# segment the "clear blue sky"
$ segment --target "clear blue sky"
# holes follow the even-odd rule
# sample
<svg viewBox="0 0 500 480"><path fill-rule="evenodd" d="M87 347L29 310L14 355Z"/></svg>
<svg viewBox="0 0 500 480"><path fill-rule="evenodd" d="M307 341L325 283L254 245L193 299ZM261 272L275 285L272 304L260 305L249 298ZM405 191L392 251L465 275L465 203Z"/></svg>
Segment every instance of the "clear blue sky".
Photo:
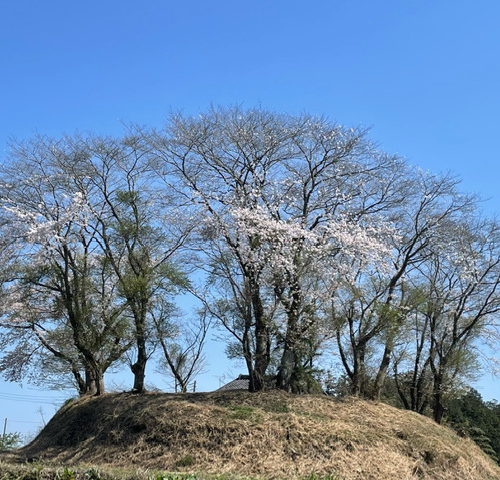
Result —
<svg viewBox="0 0 500 480"><path fill-rule="evenodd" d="M2 3L0 11L0 149L3 156L9 137L23 138L39 133L54 135L79 132L119 133L123 121L159 126L170 109L197 112L213 104L260 105L277 111L322 113L346 125L372 127L371 135L386 151L403 154L413 163L434 171L452 171L464 179L464 189L478 192L488 200L483 207L491 213L500 212L498 129L500 125L500 2L496 0L416 0L228 1L169 1L89 0L85 2L19 0ZM0 393L33 395L34 404L0 398L0 416L12 418L11 429L31 431L41 419L35 398L50 393L27 390L0 382ZM500 399L499 379L484 377L478 386L485 397ZM213 372L206 375L217 386L215 376L219 374L212 361ZM54 409L45 404L45 417Z"/></svg>

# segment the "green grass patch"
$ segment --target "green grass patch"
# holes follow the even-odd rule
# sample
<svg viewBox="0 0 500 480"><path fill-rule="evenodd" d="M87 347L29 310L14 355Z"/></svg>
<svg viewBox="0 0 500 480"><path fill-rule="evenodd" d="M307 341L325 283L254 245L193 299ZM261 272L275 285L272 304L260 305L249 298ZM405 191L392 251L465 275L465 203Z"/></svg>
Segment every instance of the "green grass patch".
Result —
<svg viewBox="0 0 500 480"><path fill-rule="evenodd" d="M344 480L344 478L333 474L325 475L320 475L313 473L302 478L301 480Z"/></svg>
<svg viewBox="0 0 500 480"><path fill-rule="evenodd" d="M193 466L196 462L194 457L190 455L186 455L178 460L175 464L175 467L180 468L184 468L188 467Z"/></svg>
<svg viewBox="0 0 500 480"><path fill-rule="evenodd" d="M312 419L315 420L324 421L328 421L332 418L328 416L320 413L308 412L307 411L297 410L295 413L301 416L307 417Z"/></svg>
<svg viewBox="0 0 500 480"><path fill-rule="evenodd" d="M275 402L271 402L265 405L263 408L265 411L273 413L288 413L291 411L288 405L284 402L277 401Z"/></svg>
<svg viewBox="0 0 500 480"><path fill-rule="evenodd" d="M229 413L229 417L233 419L237 419L258 422L261 418L261 414L253 407L242 405L233 405L227 407Z"/></svg>

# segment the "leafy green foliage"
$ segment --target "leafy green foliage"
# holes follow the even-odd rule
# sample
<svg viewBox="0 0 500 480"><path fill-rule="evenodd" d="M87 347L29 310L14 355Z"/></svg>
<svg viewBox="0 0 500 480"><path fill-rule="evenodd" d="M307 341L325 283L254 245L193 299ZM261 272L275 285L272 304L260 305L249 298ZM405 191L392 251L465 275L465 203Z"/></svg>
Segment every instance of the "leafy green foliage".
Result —
<svg viewBox="0 0 500 480"><path fill-rule="evenodd" d="M485 402L476 390L470 388L467 392L449 402L447 420L449 425L456 430L459 434L468 436L474 440L482 449L486 453L495 460L500 463L500 405L495 401Z"/></svg>
<svg viewBox="0 0 500 480"><path fill-rule="evenodd" d="M10 450L15 448L20 445L21 441L21 434L16 432L12 433L7 433L4 435L0 436L0 451L3 450Z"/></svg>
<svg viewBox="0 0 500 480"><path fill-rule="evenodd" d="M99 470L95 468L90 468L89 470L84 473L84 480L103 480L103 478Z"/></svg>
<svg viewBox="0 0 500 480"><path fill-rule="evenodd" d="M71 469L68 467L64 467L62 473L56 475L57 479L58 480L77 480L76 472Z"/></svg>

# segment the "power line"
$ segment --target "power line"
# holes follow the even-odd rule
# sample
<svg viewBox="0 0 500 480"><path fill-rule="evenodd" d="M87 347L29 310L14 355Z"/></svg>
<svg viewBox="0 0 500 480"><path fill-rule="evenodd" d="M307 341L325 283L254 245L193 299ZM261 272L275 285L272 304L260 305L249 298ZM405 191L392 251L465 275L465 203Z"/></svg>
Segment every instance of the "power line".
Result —
<svg viewBox="0 0 500 480"><path fill-rule="evenodd" d="M34 405L46 405L57 406L55 405L59 402L39 401L33 401L20 399L16 400L12 399L7 399L0 397L0 400L5 401L19 402L26 403Z"/></svg>
<svg viewBox="0 0 500 480"><path fill-rule="evenodd" d="M14 393L4 392L0 392L1 397L2 396L14 398L22 398L32 400L65 400L69 397L63 396L37 395L24 394Z"/></svg>
<svg viewBox="0 0 500 480"><path fill-rule="evenodd" d="M13 419L9 419L9 422L12 423L16 423L33 424L39 424L43 422L41 420L39 421L20 420Z"/></svg>
<svg viewBox="0 0 500 480"><path fill-rule="evenodd" d="M7 401L16 402L20 402L34 404L39 404L52 405L64 402L67 399L63 398L42 398L30 397L16 396L8 395L0 393L0 400Z"/></svg>
<svg viewBox="0 0 500 480"><path fill-rule="evenodd" d="M56 401L61 400L63 401L67 399L67 397L35 397L20 395L13 395L2 393L0 391L0 396L14 400L30 400L39 401L37 400L44 401Z"/></svg>

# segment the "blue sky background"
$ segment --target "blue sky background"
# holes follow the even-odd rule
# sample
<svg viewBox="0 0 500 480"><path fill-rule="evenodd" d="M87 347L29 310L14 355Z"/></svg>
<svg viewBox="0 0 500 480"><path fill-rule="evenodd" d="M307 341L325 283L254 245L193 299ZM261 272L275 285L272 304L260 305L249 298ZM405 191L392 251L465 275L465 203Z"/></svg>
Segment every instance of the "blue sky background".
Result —
<svg viewBox="0 0 500 480"><path fill-rule="evenodd" d="M386 151L405 155L411 162L433 171L452 171L463 179L463 190L479 192L485 200L484 208L490 215L500 212L499 178L500 52L500 3L496 0L337 0L169 1L89 0L85 2L19 0L1 3L0 12L0 156L6 154L9 138L23 139L37 133L55 135L78 132L120 133L124 121L160 127L168 111L200 112L212 104L256 106L293 113L305 112L324 114L346 125L371 127L371 137ZM64 398L64 394L20 388L0 381L0 417L9 417L9 430L34 431L42 421L39 405L46 420L54 412L51 397ZM239 373L240 368L223 362L222 348L214 341L209 349L222 361L213 360L200 384L206 389L218 387L218 377L226 372ZM484 397L500 399L500 381L486 374L477 385Z"/></svg>

